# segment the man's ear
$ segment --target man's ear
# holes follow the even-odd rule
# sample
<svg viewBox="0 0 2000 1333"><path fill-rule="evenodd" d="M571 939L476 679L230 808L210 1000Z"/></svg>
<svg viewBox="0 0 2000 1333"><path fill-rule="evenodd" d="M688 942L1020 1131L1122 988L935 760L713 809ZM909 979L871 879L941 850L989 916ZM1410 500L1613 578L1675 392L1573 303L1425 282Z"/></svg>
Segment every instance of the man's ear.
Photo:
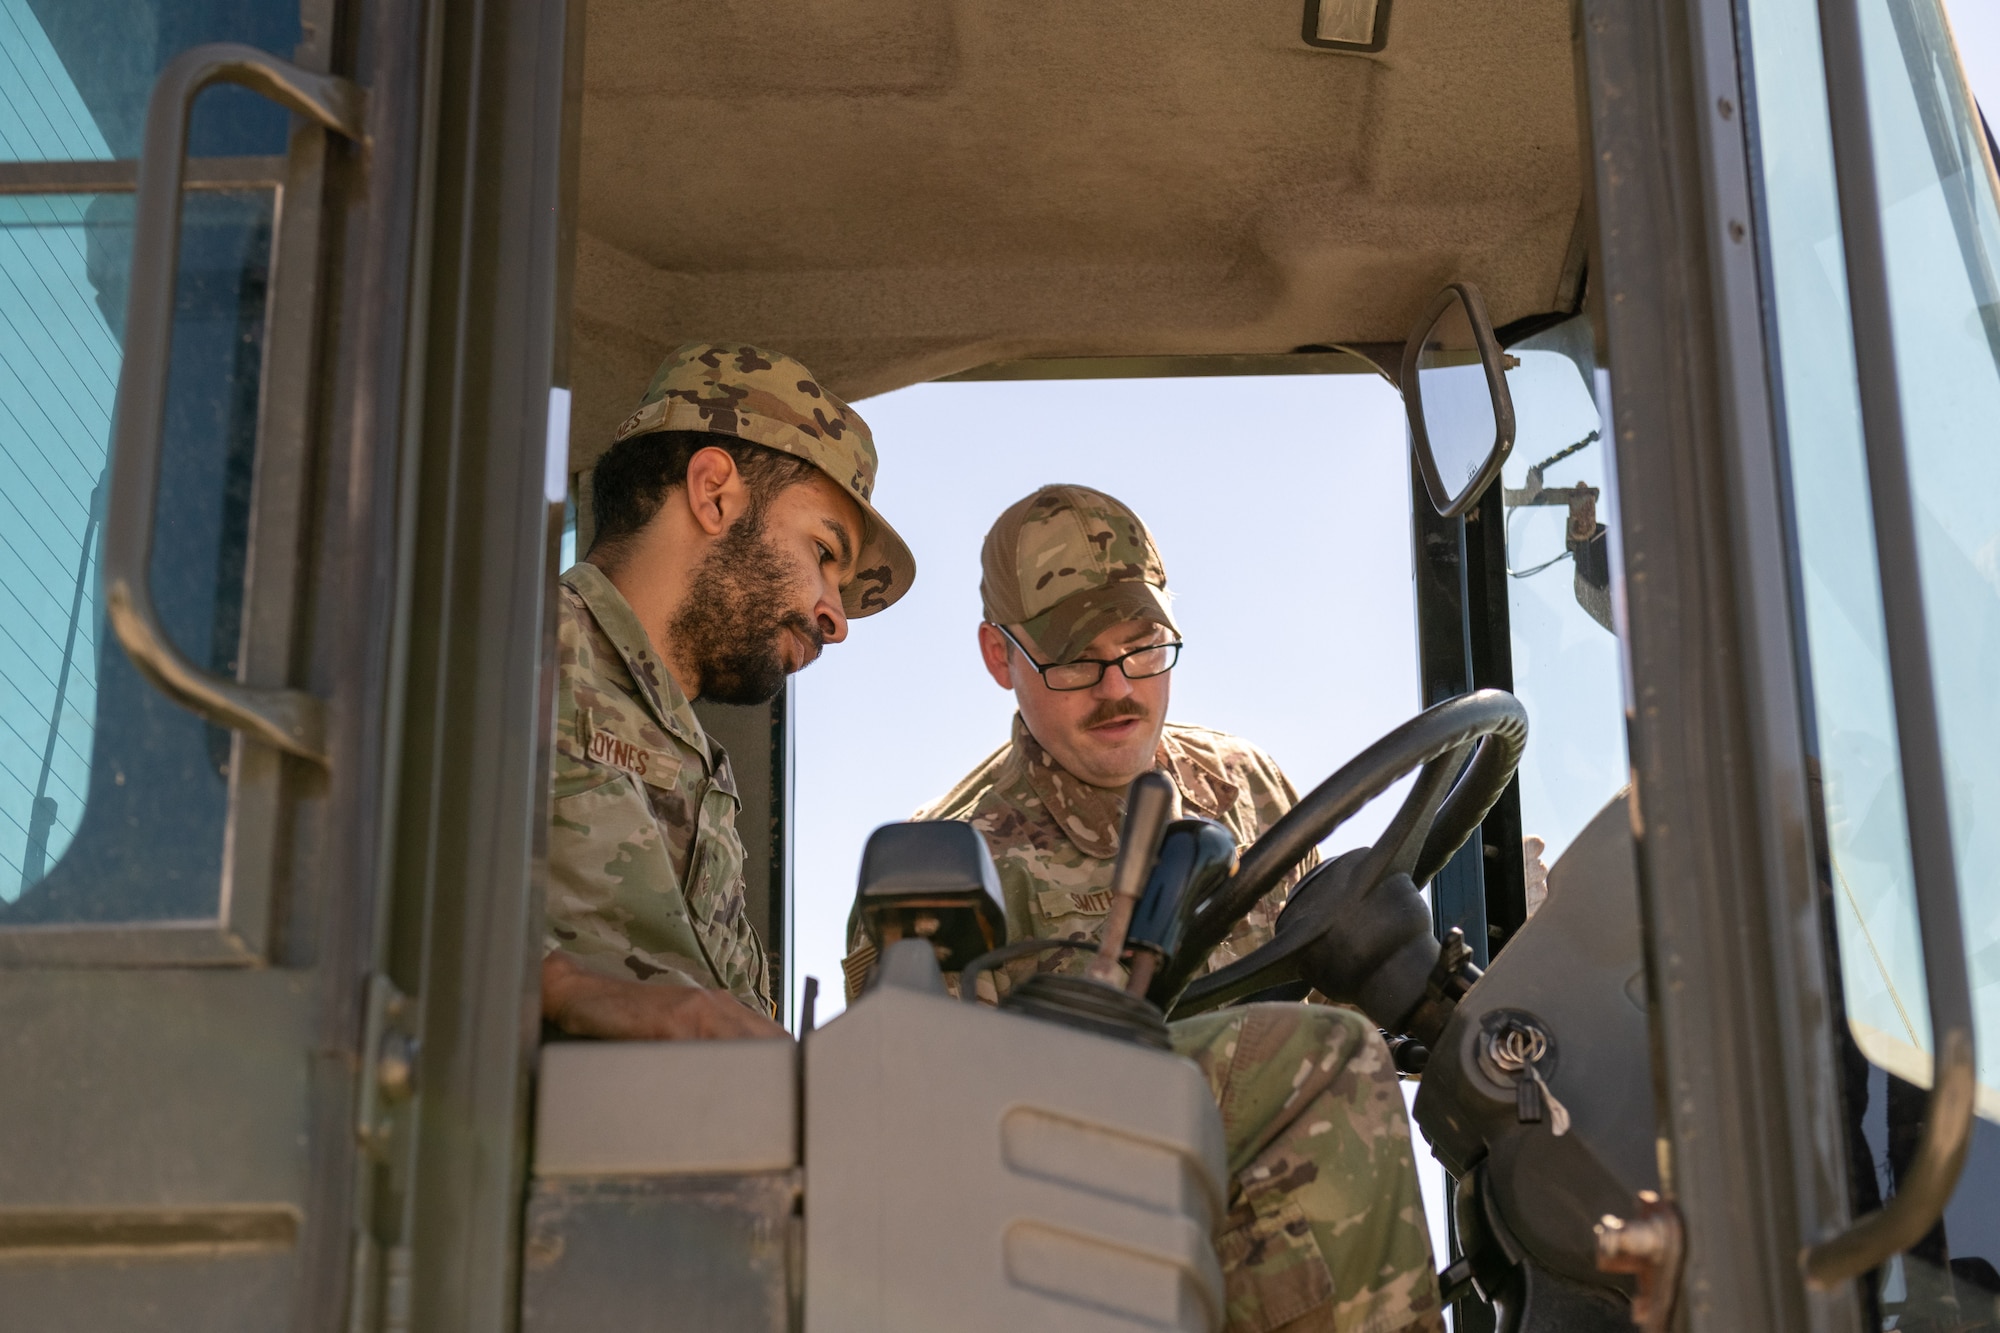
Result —
<svg viewBox="0 0 2000 1333"><path fill-rule="evenodd" d="M710 446L699 450L690 459L684 488L684 500L696 524L711 537L719 536L734 524L748 507L749 497L747 486L731 455L720 447Z"/></svg>
<svg viewBox="0 0 2000 1333"><path fill-rule="evenodd" d="M999 630L989 623L982 622L977 629L982 659L990 675L998 686L1012 691L1013 685L1009 644Z"/></svg>

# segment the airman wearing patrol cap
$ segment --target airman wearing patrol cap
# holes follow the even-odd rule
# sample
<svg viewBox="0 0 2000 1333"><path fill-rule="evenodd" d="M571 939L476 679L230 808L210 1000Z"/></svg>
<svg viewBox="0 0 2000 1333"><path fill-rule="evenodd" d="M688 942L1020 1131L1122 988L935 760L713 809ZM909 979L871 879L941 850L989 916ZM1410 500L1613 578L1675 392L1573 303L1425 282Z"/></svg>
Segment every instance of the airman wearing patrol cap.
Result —
<svg viewBox="0 0 2000 1333"><path fill-rule="evenodd" d="M1147 527L1129 507L1101 491L1079 485L1049 485L1012 504L993 525L982 544L982 647L988 671L1013 692L1018 706L1011 739L919 817L965 819L985 832L1000 872L1013 937L1083 936L1094 943L1106 915L1125 790L1139 773L1156 768L1172 778L1181 815L1198 815L1222 822L1245 847L1297 801L1297 792L1270 755L1238 737L1166 719L1172 670L1181 647L1163 560ZM1269 939L1288 886L1318 861L1316 852L1250 915L1211 957L1210 967L1221 967ZM1049 965L1080 972L1087 958L1081 953L1053 958Z"/></svg>
<svg viewBox="0 0 2000 1333"><path fill-rule="evenodd" d="M863 419L792 358L742 344L689 344L669 355L592 474L596 541L585 559L562 575L543 996L544 1019L576 1035L641 1039L785 1035L775 1022L767 954L747 916L736 788L727 755L705 732L690 702L700 696L736 703L763 702L856 620L887 608L908 590L916 569L907 546L871 503L879 460Z"/></svg>
<svg viewBox="0 0 2000 1333"><path fill-rule="evenodd" d="M1171 672L1181 648L1163 562L1146 526L1128 506L1091 487L1044 486L1004 511L983 546L981 648L986 668L1019 704L1011 739L918 819L964 819L981 832L1000 872L1011 939L1073 937L1093 948L1107 914L1126 786L1149 768L1167 774L1178 794L1178 811L1221 821L1246 846L1296 802L1295 791L1268 754L1220 732L1165 721ZM1229 1213L1215 1240L1225 1275L1228 1333L1442 1329L1439 1295L1398 1076L1379 1032L1358 1012L1318 1004L1264 1003L1225 1009L1169 1024L1174 1048L1204 1069L1222 1112L1232 1178ZM1210 966L1224 964L1270 938L1283 891L1272 894L1211 956ZM859 938L846 967L851 991L872 961L872 950ZM1042 955L1048 965L1081 971L1081 951Z"/></svg>

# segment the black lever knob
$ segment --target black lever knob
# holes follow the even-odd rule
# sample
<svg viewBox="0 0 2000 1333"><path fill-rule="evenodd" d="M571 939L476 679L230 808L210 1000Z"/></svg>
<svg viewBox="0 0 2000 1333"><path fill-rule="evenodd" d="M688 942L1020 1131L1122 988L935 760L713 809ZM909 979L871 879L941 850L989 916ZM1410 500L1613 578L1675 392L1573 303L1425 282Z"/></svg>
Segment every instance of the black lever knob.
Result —
<svg viewBox="0 0 2000 1333"><path fill-rule="evenodd" d="M1149 950L1166 963L1176 956L1188 925L1201 905L1236 872L1238 852L1234 837L1225 826L1207 819L1188 818L1171 822L1162 840L1160 850L1133 917L1126 941L1127 952Z"/></svg>

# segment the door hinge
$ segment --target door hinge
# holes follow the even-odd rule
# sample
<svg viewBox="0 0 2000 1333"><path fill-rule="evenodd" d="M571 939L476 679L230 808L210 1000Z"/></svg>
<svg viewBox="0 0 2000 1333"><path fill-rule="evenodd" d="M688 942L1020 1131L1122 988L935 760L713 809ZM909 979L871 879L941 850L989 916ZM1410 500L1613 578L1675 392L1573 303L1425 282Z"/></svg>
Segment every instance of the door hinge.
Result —
<svg viewBox="0 0 2000 1333"><path fill-rule="evenodd" d="M406 1131L416 1091L419 1049L414 1004L391 980L379 973L370 977L356 1125L357 1138L368 1157L384 1166L395 1167Z"/></svg>
<svg viewBox="0 0 2000 1333"><path fill-rule="evenodd" d="M407 1333L409 1326L412 1252L405 1235L414 1162L414 1132L420 1052L416 1003L387 977L378 973L369 978L354 1131L359 1145L347 1333Z"/></svg>

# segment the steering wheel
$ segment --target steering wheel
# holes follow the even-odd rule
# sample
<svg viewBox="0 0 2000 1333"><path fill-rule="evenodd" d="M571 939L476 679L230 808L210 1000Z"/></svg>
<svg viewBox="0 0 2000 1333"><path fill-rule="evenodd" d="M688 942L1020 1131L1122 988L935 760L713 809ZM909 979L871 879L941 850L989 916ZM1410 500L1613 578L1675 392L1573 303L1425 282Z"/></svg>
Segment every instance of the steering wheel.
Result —
<svg viewBox="0 0 2000 1333"><path fill-rule="evenodd" d="M1519 700L1505 691L1485 689L1436 704L1374 743L1308 794L1243 853L1237 873L1198 906L1175 957L1149 987L1149 998L1178 1018L1206 1011L1290 982L1309 981L1330 998L1357 1004L1382 1026L1394 1031L1419 1008L1440 949L1418 887L1435 875L1482 822L1515 773L1527 737L1527 716ZM1211 953L1262 898L1323 839L1413 768L1418 778L1378 841L1318 867L1294 888L1271 940L1230 965L1191 982Z"/></svg>

